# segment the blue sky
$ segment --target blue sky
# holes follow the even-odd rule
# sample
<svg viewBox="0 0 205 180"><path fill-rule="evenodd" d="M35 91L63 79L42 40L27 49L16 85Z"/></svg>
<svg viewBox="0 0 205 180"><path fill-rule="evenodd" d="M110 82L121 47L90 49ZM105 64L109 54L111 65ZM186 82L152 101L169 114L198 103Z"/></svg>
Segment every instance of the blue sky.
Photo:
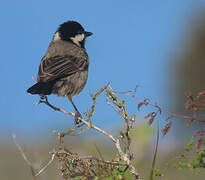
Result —
<svg viewBox="0 0 205 180"><path fill-rule="evenodd" d="M39 63L47 48L58 25L68 20L75 20L81 23L87 31L91 31L95 34L87 40L86 48L90 57L90 61L89 78L86 87L80 95L73 99L81 111L84 111L91 106L91 100L89 96L89 90L93 92L102 87L109 81L115 89L125 91L123 90L133 89L137 83L139 87L136 95L143 98L150 96L153 100L166 107L170 99L170 76L169 69L171 57L180 46L180 42L183 38L188 26L190 20L202 5L205 5L205 1L190 0L142 1L131 0L129 1L109 0L97 1L93 0L81 1L72 1L64 0L58 1L38 0L32 1L22 0L2 1L0 9L1 27L0 29L1 39L0 47L1 51L1 68L0 75L2 80L0 91L1 96L0 105L0 116L1 120L0 133L1 137L7 137L14 132L22 136L28 137L32 135L36 136L41 133L48 135L53 129L60 130L65 129L71 125L72 118L68 118L60 113L54 112L43 104L36 107L32 105L38 101L39 97L30 95L26 93L26 89L33 84L32 80L32 76L36 76ZM102 97L96 111L95 120L96 124L105 128L112 129L122 122L118 120L116 115L106 104ZM74 110L66 98L58 98L53 95L49 97L51 103L72 111ZM136 112L136 103L129 107L131 112Z"/></svg>

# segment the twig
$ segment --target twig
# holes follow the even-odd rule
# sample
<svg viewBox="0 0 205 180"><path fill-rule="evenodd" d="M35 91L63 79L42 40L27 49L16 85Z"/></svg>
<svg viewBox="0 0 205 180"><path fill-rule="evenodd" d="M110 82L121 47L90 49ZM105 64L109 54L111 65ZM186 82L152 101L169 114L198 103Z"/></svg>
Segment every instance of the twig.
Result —
<svg viewBox="0 0 205 180"><path fill-rule="evenodd" d="M120 145L119 139L117 139L117 143L116 141L115 145L119 153L122 160L126 162L126 163L129 167L130 168L130 172L134 175L136 180L140 179L139 178L139 174L137 173L136 172L135 168L130 162L130 158L129 160L128 154L124 153L121 148Z"/></svg>
<svg viewBox="0 0 205 180"><path fill-rule="evenodd" d="M156 164L156 160L158 151L159 143L159 119L157 122L157 135L156 144L155 148L154 155L152 163L152 165L150 173L150 180L154 180L154 176Z"/></svg>
<svg viewBox="0 0 205 180"><path fill-rule="evenodd" d="M108 137L115 143L116 143L116 140L113 136L102 129L96 126L91 124L82 118L79 117L80 120L90 128L92 128L100 132ZM72 112L69 112L65 110L58 108L48 102L48 100L44 100L46 101L39 101L39 103L37 104L43 103L47 105L53 109L53 110L57 111L70 115L74 117L76 115Z"/></svg>
<svg viewBox="0 0 205 180"><path fill-rule="evenodd" d="M47 97L45 101L43 100L41 100L37 103L34 105L38 105L42 103L43 103L47 105L53 109L53 110L57 111L70 115L74 117L75 115L75 113L66 111L62 109L58 108L54 106L48 102Z"/></svg>
<svg viewBox="0 0 205 180"><path fill-rule="evenodd" d="M121 112L113 105L108 101L107 100L107 104L111 106L117 113L121 115Z"/></svg>
<svg viewBox="0 0 205 180"><path fill-rule="evenodd" d="M63 151L51 152L50 153L56 156L61 155L59 154L64 154L69 156L70 158L77 159L82 159L80 160L86 159L84 160L88 159L93 160L104 163L108 164L119 165L125 166L128 164L113 161L109 161L97 158L92 156L93 155L80 156L76 154L72 154L71 152L67 152L62 150Z"/></svg>
<svg viewBox="0 0 205 180"><path fill-rule="evenodd" d="M55 155L57 154L53 153L51 158L49 162L35 175L36 177L42 173L53 161L55 157Z"/></svg>
<svg viewBox="0 0 205 180"><path fill-rule="evenodd" d="M14 134L12 135L15 145L16 143L16 145L24 160L30 168L31 170L32 176L32 180L36 180L36 177L42 173L53 161L55 156L55 153L53 153L51 159L39 172L35 174L34 168L31 162L30 162L25 154L25 153L20 145L17 141L16 139L16 135Z"/></svg>
<svg viewBox="0 0 205 180"><path fill-rule="evenodd" d="M124 118L125 126L125 132L123 133L126 138L127 142L123 141L122 141L125 145L125 152L122 151L119 140L117 138L117 142L115 144L116 148L117 148L119 153L122 160L125 161L129 168L132 174L134 175L135 179L139 179L139 174L137 173L136 172L135 168L131 163L130 161L132 156L131 157L130 147L131 143L131 139L129 134L130 130L130 121L128 113L125 108L125 102L121 101L116 95L116 94L113 90L112 86L109 83L109 91L107 88L108 98L109 99L111 99L114 105L112 105L107 99L107 103L116 111ZM120 107L120 111L114 106L115 104L119 109Z"/></svg>
<svg viewBox="0 0 205 180"><path fill-rule="evenodd" d="M103 134L112 140L115 145L116 149L117 149L119 154L121 158L129 167L131 172L135 177L136 180L139 179L139 174L137 173L136 172L135 168L130 162L128 155L122 151L120 144L119 139L115 138L110 134L102 129L88 122L82 118L79 118L80 120L90 128L92 128L99 132ZM44 103L56 111L57 111L73 116L75 116L75 114L71 112L69 112L65 110L58 108L49 103L47 99L44 101L39 101L39 103L37 104ZM102 88L101 91L99 92L102 92Z"/></svg>
<svg viewBox="0 0 205 180"><path fill-rule="evenodd" d="M95 147L97 152L102 160L104 160L103 156L97 145L95 141L93 143Z"/></svg>
<svg viewBox="0 0 205 180"><path fill-rule="evenodd" d="M162 111L168 115L173 118L175 117L178 118L187 119L189 120L194 118L191 116L182 115L178 114L168 111L163 108L162 108L155 104L149 103L151 102L146 101L146 104L147 105L151 106L158 109L161 113ZM142 104L143 102L144 104L145 100L143 100L139 98L132 94L129 93L132 91L122 92L121 92L110 90L114 93L119 94L123 94L131 97L141 102ZM195 118L194 120L198 122L200 122L205 123L205 120Z"/></svg>
<svg viewBox="0 0 205 180"><path fill-rule="evenodd" d="M32 180L36 180L34 168L31 162L30 162L25 154L25 153L20 145L17 141L16 139L16 135L14 134L12 135L15 145L16 143L16 145L24 160L29 167L30 167L32 176Z"/></svg>

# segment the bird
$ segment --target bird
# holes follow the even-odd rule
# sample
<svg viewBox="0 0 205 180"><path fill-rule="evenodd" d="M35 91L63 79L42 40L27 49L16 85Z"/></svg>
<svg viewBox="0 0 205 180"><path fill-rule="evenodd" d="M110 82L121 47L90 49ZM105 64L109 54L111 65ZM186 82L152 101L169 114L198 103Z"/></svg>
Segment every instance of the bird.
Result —
<svg viewBox="0 0 205 180"><path fill-rule="evenodd" d="M85 48L85 39L94 34L91 32L85 31L82 25L76 21L69 20L69 21L62 23L54 34L52 40L49 45L47 50L40 63L36 80L38 81L34 85L27 89L27 92L31 94L39 94L42 99L48 96L46 95L55 94L61 97L67 97L70 102L74 108L75 112L75 123L78 124L82 121L78 120L82 117L72 99L72 97L79 94L83 89L86 83L88 78L89 58Z"/></svg>

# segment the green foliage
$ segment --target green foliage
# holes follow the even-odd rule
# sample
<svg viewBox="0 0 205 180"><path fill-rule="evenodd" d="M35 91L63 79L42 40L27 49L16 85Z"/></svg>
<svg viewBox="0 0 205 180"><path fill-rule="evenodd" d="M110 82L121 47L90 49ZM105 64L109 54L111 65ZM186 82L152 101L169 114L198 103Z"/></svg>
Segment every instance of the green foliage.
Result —
<svg viewBox="0 0 205 180"><path fill-rule="evenodd" d="M193 150L194 146L194 142L193 137L190 141L190 142L187 143L184 149L185 149L185 151L189 152Z"/></svg>
<svg viewBox="0 0 205 180"><path fill-rule="evenodd" d="M155 168L154 171L154 175L160 177L164 176L159 169Z"/></svg>
<svg viewBox="0 0 205 180"><path fill-rule="evenodd" d="M152 166L150 172L150 180L154 180L154 174L156 176L155 172L156 173L158 174L158 175L162 173L158 170L160 169L156 169L156 159L158 151L159 141L159 123L158 125L157 134L157 138L155 150L153 159L152 164Z"/></svg>
<svg viewBox="0 0 205 180"><path fill-rule="evenodd" d="M101 180L134 180L143 178L137 172L133 164L134 154L131 149L131 143L136 144L140 142L141 146L146 143L151 139L150 136L152 134L151 129L148 125L152 125L155 119L164 112L169 116L166 119L167 125L161 130L164 137L171 127L172 123L171 118L181 117L188 120L189 124L195 121L204 123L205 121L196 118L196 111L205 111L205 92L200 92L195 99L191 94L187 94L189 99L186 104L186 108L194 112L193 116L184 116L171 113L163 109L156 104L151 104L149 99L145 98L144 101L129 93L133 91L121 92L115 92L109 83L108 85L102 88L94 94L90 94L93 104L84 114L86 118L80 119L82 124L70 127L66 133L62 132L56 133L59 141L57 149L53 154L58 159L61 174L64 179L71 179L84 180L88 179ZM100 151L96 146L99 157L88 155L81 155L75 152L73 152L64 145L63 139L65 135L78 135L84 133L90 129L94 129L100 133L108 137L114 144L118 153L110 160L105 160ZM178 169L189 169L199 174L201 169L205 167L205 139L204 141L205 134L205 130L197 130L192 139L186 145L184 149L184 153L174 158L174 159L179 161L172 165ZM124 121L124 127L119 131L120 136L116 137L102 129L94 125L92 121L97 103L97 98L103 94L106 96L106 102ZM125 101L119 98L117 94L125 94L141 102L137 106L138 111L144 105L148 105L156 109L146 115L144 119L149 119L147 126L139 129L134 126L136 114L129 114L128 107ZM155 178L164 176L158 168L156 162L160 135L159 122L158 122L156 146L153 154L153 158L150 173L149 180L154 180ZM40 103L44 103L55 110L74 116L74 114L72 113L56 107L49 103L46 98L46 101L40 101ZM201 97L203 97L203 104L199 103ZM140 137L144 137L139 140L140 131L142 132ZM197 142L194 141L197 136Z"/></svg>
<svg viewBox="0 0 205 180"><path fill-rule="evenodd" d="M82 125L71 127L67 133L59 133L60 141L61 145L59 146L60 154L58 154L58 158L61 165L60 169L63 177L66 179L77 179L81 180L87 179L112 180L139 179L133 172L134 166L132 166L130 162L133 157L130 147L131 142L130 131L134 128L133 124L135 121L135 114L130 118L126 105L125 101L117 97L116 93L113 92L111 88L108 88L108 85L102 88L94 94L89 94L92 98L93 104L85 114L87 118L86 120L81 119L83 121ZM120 132L121 137L119 138L120 146L116 145L119 154L115 154L115 158L109 161L105 161L103 157L102 158L101 153L98 149L98 153L100 154L100 158L95 157L91 156L82 156L76 153L71 153L69 149L63 148L64 146L62 139L65 135L76 135L81 134L92 128L93 128L109 137L110 139L111 135L103 130L93 125L91 120L95 111L95 107L97 104L97 98L105 91L106 99L107 103L124 119L124 128ZM111 138L114 143L117 144L118 141L114 138ZM128 157L128 161L124 156Z"/></svg>
<svg viewBox="0 0 205 180"><path fill-rule="evenodd" d="M193 172L197 174L199 174L201 170L201 169L205 168L205 149L202 147L200 151L196 152L192 152L194 149L195 143L193 137L186 145L184 149L185 149L185 153L178 156L173 159L175 160L179 160L178 162L173 164L173 166L179 170L186 169L188 169Z"/></svg>

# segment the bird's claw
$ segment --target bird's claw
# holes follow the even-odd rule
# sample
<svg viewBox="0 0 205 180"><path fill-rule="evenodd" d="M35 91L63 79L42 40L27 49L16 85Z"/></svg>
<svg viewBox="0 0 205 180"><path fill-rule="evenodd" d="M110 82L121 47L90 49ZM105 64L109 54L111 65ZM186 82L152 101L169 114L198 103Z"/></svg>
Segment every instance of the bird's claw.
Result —
<svg viewBox="0 0 205 180"><path fill-rule="evenodd" d="M82 118L81 114L77 111L75 114L75 124L78 124L82 121L78 118L81 118L82 120Z"/></svg>
<svg viewBox="0 0 205 180"><path fill-rule="evenodd" d="M48 103L48 99L46 95L40 95L40 99L39 102L35 103L34 105L36 106L42 103Z"/></svg>

